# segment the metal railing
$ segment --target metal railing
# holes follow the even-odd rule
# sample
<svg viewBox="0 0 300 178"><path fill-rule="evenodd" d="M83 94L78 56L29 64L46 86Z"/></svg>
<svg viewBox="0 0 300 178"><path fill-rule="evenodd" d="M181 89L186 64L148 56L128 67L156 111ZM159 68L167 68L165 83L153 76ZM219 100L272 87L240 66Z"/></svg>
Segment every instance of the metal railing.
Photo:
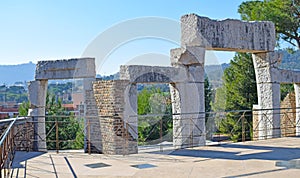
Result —
<svg viewBox="0 0 300 178"><path fill-rule="evenodd" d="M122 130L123 145L124 149L124 153L131 141L135 141L140 145L140 149L151 149L154 147L161 151L171 148L175 148L173 144L174 139L179 139L185 140L184 147L192 147L197 146L197 138L204 137L206 141L215 144L226 142L247 141L254 140L258 138L255 134L259 129L257 126L260 121L253 125L252 119L256 116L261 116L265 120L272 122L271 116L280 115L282 121L281 126L281 134L277 137L286 136L296 136L296 126L299 126L295 119L296 110L289 108L281 108L279 112L274 112L280 109L260 110L226 111L222 112L196 113L165 114L137 116L131 116L137 118L138 121L133 122L125 120L116 130ZM24 118L0 120L0 126L6 124L5 129L2 129L1 144L1 174L5 176L9 172L14 150L23 150L30 151L33 149L32 144L36 141L37 135L33 130L34 124L38 123L32 119ZM48 119L44 122L50 126L46 134L46 138L42 138L48 145L52 145L50 149L56 150L57 154L61 149L75 149L64 145L70 145L76 141L75 137L65 139L61 137L63 127L71 122L63 119L71 116L45 116L53 118L50 122ZM93 116L96 118L89 119L81 118L81 120L73 116L73 119L78 121L83 126L78 129L84 137L80 142L85 142L85 151L89 153L93 153L93 144L101 144L101 140L92 140L92 127L98 124L100 129L100 122L98 116ZM173 122L182 122L183 127L173 134ZM202 128L198 126L200 120L206 123L206 132ZM147 128L143 127L143 120L149 122ZM148 130L141 138L140 132ZM134 139L133 135L138 135ZM15 139L16 135L20 138ZM15 144L17 142L23 144ZM55 118L61 118L61 120Z"/></svg>
<svg viewBox="0 0 300 178"><path fill-rule="evenodd" d="M0 143L0 178L8 177L10 173L13 160L16 148L15 140L15 133L16 135L15 128L17 124L25 123L23 122L28 118L23 117L21 118L16 118L10 119L0 120L0 124L2 128L2 133Z"/></svg>
<svg viewBox="0 0 300 178"><path fill-rule="evenodd" d="M265 130L274 131L280 130L276 136L275 132L270 135L266 134L265 139L299 135L296 131L296 126L300 127L300 120L296 121L296 109L300 109L300 108L275 108L273 109L249 110L240 110L216 112L196 113L164 114L134 115L129 119L125 123L127 131L139 136L137 140L140 149L152 149L155 147L162 151L164 147L173 147L173 141L180 137L184 140L188 140L183 147L193 147L198 144L194 141L196 136L197 137L205 136L207 144L217 144L233 142L239 142L250 141L260 139L257 134L260 131L258 126L263 120L266 125ZM165 123L171 120L174 122L182 122L182 128L173 134L173 127L169 127L170 131L166 132L167 127ZM273 117L280 117L281 123L278 128L269 125L273 125ZM194 122L204 120L206 126L205 131ZM183 127L189 127L188 133L182 133L185 128ZM257 121L253 122L254 117L262 117ZM149 131L141 137L140 133L145 132L147 130ZM181 116L180 120L175 116ZM133 118L138 118L136 122ZM148 123L148 125L142 123L144 122ZM123 140L127 140L125 136Z"/></svg>

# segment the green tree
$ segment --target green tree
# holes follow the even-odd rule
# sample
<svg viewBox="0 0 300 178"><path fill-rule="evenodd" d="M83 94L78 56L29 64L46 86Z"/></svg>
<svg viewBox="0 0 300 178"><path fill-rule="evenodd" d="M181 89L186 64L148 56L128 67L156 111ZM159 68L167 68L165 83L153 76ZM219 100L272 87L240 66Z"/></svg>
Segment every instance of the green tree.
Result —
<svg viewBox="0 0 300 178"><path fill-rule="evenodd" d="M238 11L240 13L243 20L254 21L252 20L266 21L270 21L274 22L278 39L281 39L300 49L300 36L299 32L300 28L300 0L265 0L261 1L255 0L257 1L247 1L240 4Z"/></svg>
<svg viewBox="0 0 300 178"><path fill-rule="evenodd" d="M144 87L144 89L138 93L138 115L140 115L138 118L138 128L139 142L144 145L146 142L150 142L155 143L156 140L159 141L160 135L160 131L162 131L162 135L165 136L168 134L172 133L172 118L171 111L170 92L161 92L160 88L150 87Z"/></svg>
<svg viewBox="0 0 300 178"><path fill-rule="evenodd" d="M212 88L207 77L205 77L204 87L205 89L205 112L210 112L211 110L212 94L213 96L212 89Z"/></svg>
<svg viewBox="0 0 300 178"><path fill-rule="evenodd" d="M78 149L83 148L83 126L82 122L81 122L75 118L73 114L66 112L62 105L62 103L60 99L56 100L56 99L55 95L50 95L48 92L46 99L46 124L45 124L47 136L47 148L50 149L56 149L56 123L58 123L58 131L59 135L58 139L60 140L59 144L59 148L62 149Z"/></svg>
<svg viewBox="0 0 300 178"><path fill-rule="evenodd" d="M28 111L30 107L30 102L23 102L19 107L18 113L19 111L19 116L27 116L28 115Z"/></svg>
<svg viewBox="0 0 300 178"><path fill-rule="evenodd" d="M220 126L220 131L224 133L231 133L231 139L236 141L241 139L242 130L242 126L241 122L238 122L241 117L242 113L233 111L240 110L252 110L252 106L257 103L257 93L255 73L252 59L251 54L243 53L236 53L236 54L231 62L229 68L225 69L223 78L224 82L224 88L220 91L225 92L226 96L225 110L230 111L227 116L226 119L222 119ZM250 112L245 113L246 134L246 138L251 138L252 113Z"/></svg>
<svg viewBox="0 0 300 178"><path fill-rule="evenodd" d="M212 110L216 112L221 111L225 111L226 109L226 91L225 87L220 87L216 89L214 97L214 102L212 104Z"/></svg>
<svg viewBox="0 0 300 178"><path fill-rule="evenodd" d="M285 100L284 99L287 95L288 94L294 91L294 87L293 84L280 84L280 91L281 97L281 101Z"/></svg>

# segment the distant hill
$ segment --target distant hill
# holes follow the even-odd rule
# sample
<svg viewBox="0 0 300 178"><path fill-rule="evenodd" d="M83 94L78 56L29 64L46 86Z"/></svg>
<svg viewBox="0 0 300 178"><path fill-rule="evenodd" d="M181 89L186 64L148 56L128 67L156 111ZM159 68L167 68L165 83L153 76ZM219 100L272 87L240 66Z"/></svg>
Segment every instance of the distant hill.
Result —
<svg viewBox="0 0 300 178"><path fill-rule="evenodd" d="M279 50L278 52L282 54L282 60L280 65L279 66L280 68L285 69L294 70L299 71L300 69L300 50L290 53L285 50Z"/></svg>
<svg viewBox="0 0 300 178"><path fill-rule="evenodd" d="M0 65L0 84L4 84L11 85L15 83L16 82L26 82L34 80L35 69L36 65L34 63L30 62L28 63L16 65Z"/></svg>
<svg viewBox="0 0 300 178"><path fill-rule="evenodd" d="M220 65L209 65L205 66L205 70L206 76L207 76L212 87L213 88L217 88L221 86L222 84L222 77L225 69L229 67L230 65L231 64L224 63Z"/></svg>
<svg viewBox="0 0 300 178"><path fill-rule="evenodd" d="M30 62L28 63L16 65L0 65L0 85L3 84L11 85L15 83L16 82L26 82L34 80L35 67L36 67L34 63ZM211 65L205 66L205 72L209 79L213 88L215 88L221 86L222 82L223 71L228 67L231 65L229 64L223 63L225 64L217 65ZM283 58L281 64L280 63L280 68L292 70L300 70L300 51L296 51L293 53L288 53L287 51L283 50L281 50L277 51L283 54ZM119 73L116 73L116 74L108 76L102 76L98 74L97 77L103 80L109 80L118 79L119 77Z"/></svg>

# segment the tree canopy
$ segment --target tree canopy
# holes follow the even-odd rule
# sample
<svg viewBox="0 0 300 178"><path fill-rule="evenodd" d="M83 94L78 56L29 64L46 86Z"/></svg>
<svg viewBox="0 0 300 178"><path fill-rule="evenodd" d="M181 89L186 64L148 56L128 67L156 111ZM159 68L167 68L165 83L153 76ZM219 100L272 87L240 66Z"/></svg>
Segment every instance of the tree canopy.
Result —
<svg viewBox="0 0 300 178"><path fill-rule="evenodd" d="M230 112L221 121L219 129L222 133L230 134L232 140L236 141L241 139L242 129L242 125L240 119L243 113L235 111L240 110L252 110L253 104L257 104L257 93L255 73L252 59L251 54L245 53L236 53L236 54L231 62L229 68L225 69L223 78L224 82L224 86L217 90L216 97L215 101L220 101L226 106L220 106L219 103L212 108L217 109L224 109ZM247 112L245 116L246 128L246 138L251 138L252 112ZM225 102L221 101L225 98Z"/></svg>
<svg viewBox="0 0 300 178"><path fill-rule="evenodd" d="M275 25L277 35L278 39L281 39L289 43L295 47L300 48L300 33L299 35L300 29L300 0L268 0L260 1L256 0L254 1L247 1L240 4L238 11L240 13L243 20L252 21L258 20L261 21L272 21Z"/></svg>

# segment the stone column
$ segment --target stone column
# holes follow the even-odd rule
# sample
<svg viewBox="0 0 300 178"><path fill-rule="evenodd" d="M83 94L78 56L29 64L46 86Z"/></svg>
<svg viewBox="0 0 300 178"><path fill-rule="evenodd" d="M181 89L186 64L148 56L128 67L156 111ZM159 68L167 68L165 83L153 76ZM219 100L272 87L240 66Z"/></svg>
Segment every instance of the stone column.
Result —
<svg viewBox="0 0 300 178"><path fill-rule="evenodd" d="M300 136L300 83L296 83L298 84L294 84L295 93L296 109L296 117L295 121L296 127L296 136Z"/></svg>
<svg viewBox="0 0 300 178"><path fill-rule="evenodd" d="M133 154L138 152L137 145L137 127L135 127L137 120L135 115L132 119L128 119L131 113L129 110L130 96L131 91L136 96L136 89L134 86L130 89L130 85L128 80L115 80L113 81L100 81L94 82L93 87L95 95L97 106L99 110L102 141L102 150L104 154ZM136 102L136 98L131 102ZM136 107L134 103L133 109Z"/></svg>
<svg viewBox="0 0 300 178"><path fill-rule="evenodd" d="M34 151L43 151L43 152L47 151L46 142L45 118L45 111L46 97L48 82L47 80L37 80L39 81L34 81L30 82L28 87L29 95L29 100L31 104L30 109L28 115L33 117L34 125L34 140L33 147Z"/></svg>
<svg viewBox="0 0 300 178"><path fill-rule="evenodd" d="M206 132L205 127L205 112L204 89L204 65L205 49L198 47L189 47L182 49L183 48L171 50L171 62L174 67L179 67L185 70L187 74L187 78L186 81L175 83L170 84L170 89L172 102L173 120L173 144L175 148L181 148L195 146L205 145Z"/></svg>
<svg viewBox="0 0 300 178"><path fill-rule="evenodd" d="M277 66L277 62L280 58L279 54L272 52L267 53L257 53L252 55L256 76L257 87L258 97L258 105L257 107L261 109L258 113L258 139L276 138L281 136L280 123L280 84L277 80L277 72L276 74Z"/></svg>
<svg viewBox="0 0 300 178"><path fill-rule="evenodd" d="M90 147L92 153L102 153L102 138L100 130L100 123L98 115L98 111L96 103L94 96L93 86L92 86L96 79L94 78L84 78L83 81L83 86L84 106L84 115L83 113L84 119L84 124L85 128L84 133L84 148L85 152L88 152Z"/></svg>

